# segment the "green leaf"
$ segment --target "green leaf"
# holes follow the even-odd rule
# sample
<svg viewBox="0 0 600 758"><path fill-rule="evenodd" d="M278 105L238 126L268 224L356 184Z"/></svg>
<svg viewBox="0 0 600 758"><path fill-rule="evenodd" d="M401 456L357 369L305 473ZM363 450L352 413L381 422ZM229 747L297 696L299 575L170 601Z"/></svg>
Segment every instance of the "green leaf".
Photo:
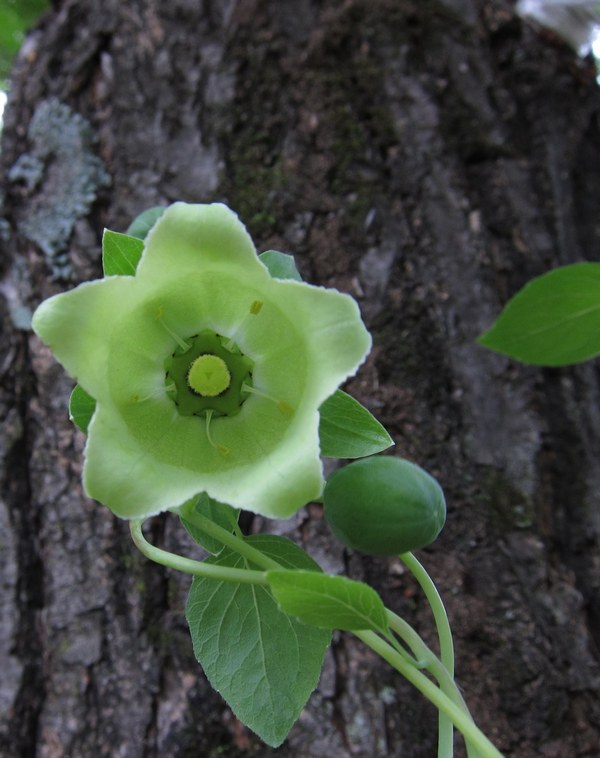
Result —
<svg viewBox="0 0 600 758"><path fill-rule="evenodd" d="M327 628L353 631L368 629L386 634L388 629L385 607L378 594L369 585L339 576L334 576L308 571L284 571L272 570L266 573L274 595L284 613L300 618L304 623Z"/></svg>
<svg viewBox="0 0 600 758"><path fill-rule="evenodd" d="M239 511L228 505L212 499L205 493L201 493L183 506L180 512L180 519L183 525L193 539L206 550L211 553L216 554L222 550L223 544L213 537L205 533L200 526L194 525L194 514L204 516L223 528L233 532L238 522Z"/></svg>
<svg viewBox="0 0 600 758"><path fill-rule="evenodd" d="M7 0L0 2L0 89L8 89L8 82L3 79L8 78L14 57L22 44L26 31L34 24L40 14L49 8L48 0Z"/></svg>
<svg viewBox="0 0 600 758"><path fill-rule="evenodd" d="M368 410L352 397L341 390L338 390L322 404L319 410L320 414L319 433L321 453L324 457L341 458L358 458L372 455L380 452L395 444L385 429Z"/></svg>
<svg viewBox="0 0 600 758"><path fill-rule="evenodd" d="M144 240L150 230L162 215L166 209L165 207L157 206L146 210L136 217L129 226L127 230L128 235Z"/></svg>
<svg viewBox="0 0 600 758"><path fill-rule="evenodd" d="M186 609L195 654L212 686L223 696L237 717L271 746L276 747L282 743L318 682L324 655L330 641L330 632L306 625L282 612L268 588L255 585L241 585L196 577L193 582ZM254 535L247 538L248 542L286 567L318 570L314 561L296 545L287 539L270 535ZM225 547L217 557L207 559L208 563L239 568L255 567Z"/></svg>
<svg viewBox="0 0 600 758"><path fill-rule="evenodd" d="M91 396L78 384L76 384L70 396L69 403L69 418L82 432L86 433L90 422L96 407L96 400Z"/></svg>
<svg viewBox="0 0 600 758"><path fill-rule="evenodd" d="M295 261L293 256L279 251L270 250L262 253L258 256L261 261L267 268L271 276L278 279L290 279L301 282L302 278L296 266Z"/></svg>
<svg viewBox="0 0 600 758"><path fill-rule="evenodd" d="M7 53L12 56L17 53L24 38L24 25L15 8L6 7L4 4L0 6L0 47L4 53Z"/></svg>
<svg viewBox="0 0 600 758"><path fill-rule="evenodd" d="M102 256L104 276L123 275L134 276L143 250L143 242L134 237L105 229L102 244L103 249Z"/></svg>
<svg viewBox="0 0 600 758"><path fill-rule="evenodd" d="M48 8L49 4L45 0L37 2L31 2L31 0L18 0L18 3L4 0L0 5L0 49L3 55L13 55L17 53L23 41L26 32L33 24L39 15Z"/></svg>
<svg viewBox="0 0 600 758"><path fill-rule="evenodd" d="M555 269L531 281L509 301L502 313L489 330L479 337L478 343L495 351L529 364L553 366L560 366L584 361L600 354L600 263L579 263Z"/></svg>

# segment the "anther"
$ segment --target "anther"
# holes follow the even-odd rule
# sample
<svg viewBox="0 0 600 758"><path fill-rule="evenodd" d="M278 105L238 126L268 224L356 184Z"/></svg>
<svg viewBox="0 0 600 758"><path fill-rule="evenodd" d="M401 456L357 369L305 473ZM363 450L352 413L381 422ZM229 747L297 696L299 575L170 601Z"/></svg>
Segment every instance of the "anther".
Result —
<svg viewBox="0 0 600 758"><path fill-rule="evenodd" d="M274 403L283 415L292 415L294 411L293 407L285 401L279 400L256 388L245 383L243 383L241 389L242 391L259 396Z"/></svg>
<svg viewBox="0 0 600 758"><path fill-rule="evenodd" d="M223 345L226 350L231 351L235 344L234 340L236 336L239 332L242 327L246 322L249 316L255 316L259 314L265 302L258 300L256 300L251 303L249 310L249 313L245 315L241 322L238 325L233 336Z"/></svg>
<svg viewBox="0 0 600 758"><path fill-rule="evenodd" d="M187 343L178 335L170 329L163 319L164 315L164 308L161 304L157 310L155 317L156 319L167 332L175 341L181 349L185 351L189 350L191 346Z"/></svg>
<svg viewBox="0 0 600 758"><path fill-rule="evenodd" d="M213 415L213 411L209 409L206 413L206 433L207 439L209 443L222 457L226 458L230 455L230 450L226 446L216 443L213 439L210 432L210 425Z"/></svg>
<svg viewBox="0 0 600 758"><path fill-rule="evenodd" d="M145 396L141 397L137 394L132 394L129 398L129 402L133 404L143 402L151 399L155 399L160 397L167 393L176 389L175 383L171 383L162 388L161 388Z"/></svg>

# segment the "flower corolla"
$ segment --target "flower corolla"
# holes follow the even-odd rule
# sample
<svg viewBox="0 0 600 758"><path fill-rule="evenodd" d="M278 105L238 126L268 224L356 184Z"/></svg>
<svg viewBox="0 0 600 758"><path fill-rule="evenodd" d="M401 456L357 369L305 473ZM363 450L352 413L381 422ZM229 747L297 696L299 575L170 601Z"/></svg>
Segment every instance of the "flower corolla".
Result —
<svg viewBox="0 0 600 758"><path fill-rule="evenodd" d="M34 313L33 328L73 378L96 400L96 408L88 429L83 476L85 492L123 518L141 518L178 506L202 491L221 502L269 516L286 517L321 494L324 482L319 452L319 407L346 378L354 374L370 349L371 339L361 320L357 304L349 295L297 281L274 278L259 258L250 237L236 215L224 205L172 204L147 235L135 276L117 275L79 285L73 290L47 299Z"/></svg>

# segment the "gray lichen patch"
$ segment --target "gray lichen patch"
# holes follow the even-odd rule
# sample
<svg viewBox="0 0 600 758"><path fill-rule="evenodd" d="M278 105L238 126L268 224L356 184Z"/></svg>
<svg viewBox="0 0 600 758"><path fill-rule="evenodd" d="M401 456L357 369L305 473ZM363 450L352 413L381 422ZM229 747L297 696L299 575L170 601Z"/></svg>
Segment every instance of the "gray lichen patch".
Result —
<svg viewBox="0 0 600 758"><path fill-rule="evenodd" d="M100 189L109 185L111 179L96 151L96 136L88 121L55 98L50 98L38 104L27 131L32 150L20 156L7 174L10 181L24 183L29 200L24 205L25 212L17 220L20 233L38 245L45 255L54 277L63 278L69 275L70 267L66 249L76 221L87 214Z"/></svg>

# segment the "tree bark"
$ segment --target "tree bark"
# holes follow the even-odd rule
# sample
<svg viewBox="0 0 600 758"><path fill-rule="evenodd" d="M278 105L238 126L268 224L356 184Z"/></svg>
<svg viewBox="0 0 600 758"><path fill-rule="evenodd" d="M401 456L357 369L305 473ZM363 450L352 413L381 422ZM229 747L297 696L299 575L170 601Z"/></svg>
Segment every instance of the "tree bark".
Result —
<svg viewBox="0 0 600 758"><path fill-rule="evenodd" d="M436 753L436 717L433 708L349 634L336 635L317 690L283 747L274 753L240 725L209 686L194 659L183 613L189 580L145 561L132 547L125 524L83 496L80 480L84 439L68 422L66 406L72 383L27 327L27 315L43 298L100 274L100 237L103 226L122 231L145 208L178 200L227 202L248 226L259 248L291 251L306 280L348 291L359 300L376 347L349 389L381 419L397 442L395 452L431 470L448 493L449 517L441 538L422 554L446 601L457 644L457 678L478 723L507 756L592 756L600 741L600 415L598 362L567 369L530 369L484 351L473 343L509 297L530 278L560 264L600 257L596 191L600 177L599 96L592 63L578 60L559 40L522 24L508 0L225 0L128 0L60 0L28 38L15 68L2 139L2 307L0 557L2 601L0 605L0 753L7 756L333 756L430 756ZM269 528L295 537L327 570L368 581L435 646L431 617L414 583L396 560L372 560L345 551L330 537L317 505L282 523L251 522L252 530ZM193 555L194 549L171 516L153 520L154 542Z"/></svg>

